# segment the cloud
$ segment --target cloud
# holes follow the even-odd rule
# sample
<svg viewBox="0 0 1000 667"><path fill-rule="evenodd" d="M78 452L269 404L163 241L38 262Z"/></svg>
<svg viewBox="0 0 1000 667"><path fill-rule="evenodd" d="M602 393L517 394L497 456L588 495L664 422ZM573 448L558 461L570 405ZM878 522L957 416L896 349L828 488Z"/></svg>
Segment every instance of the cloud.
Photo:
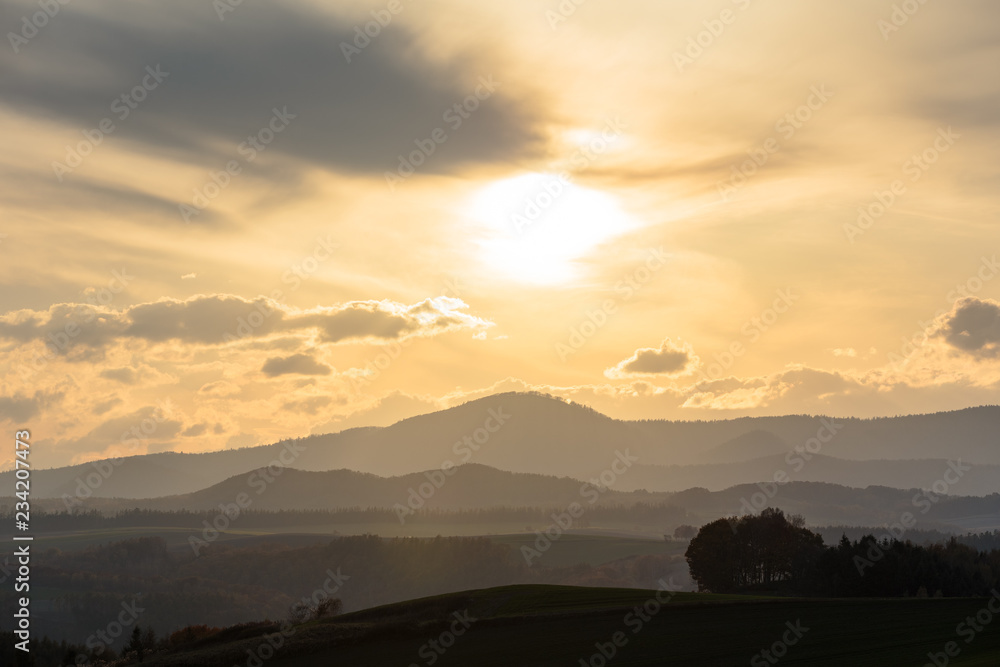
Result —
<svg viewBox="0 0 1000 667"><path fill-rule="evenodd" d="M450 136L422 169L441 172L465 163L524 158L537 154L541 134L531 106L516 95L513 82L500 82L496 92L474 112L464 128L452 130L442 115L475 91L478 79L492 72L467 71L471 58L434 59L423 55L419 39L402 16L378 37L378 44L347 62L339 44L355 39L354 24L298 2L244 2L221 22L212 4L194 0L123 5L110 1L61 6L59 17L44 28L44 47L0 51L0 100L24 114L58 117L73 128L94 128L105 116L115 123L114 141L126 140L185 162L216 168L237 156L237 145L266 127L275 107L295 116L288 127L267 148L267 152L337 170L378 174L395 168L400 154L414 150L414 141L428 137L435 128L444 128ZM148 77L146 66L167 74L132 109L119 100ZM286 180L297 176L272 167L272 175ZM265 168L259 159L251 167Z"/></svg>
<svg viewBox="0 0 1000 667"><path fill-rule="evenodd" d="M298 313L289 318L288 329L314 327L319 330L323 341L338 342L346 340L396 340L413 335L428 335L466 328L479 330L491 327L494 323L460 312L468 306L462 300L443 296L429 299L409 306L386 300L354 302L331 308L318 308L311 311Z"/></svg>
<svg viewBox="0 0 1000 667"><path fill-rule="evenodd" d="M123 400L119 397L114 395L94 405L91 411L92 414L100 416L115 407L123 403Z"/></svg>
<svg viewBox="0 0 1000 667"><path fill-rule="evenodd" d="M331 373L331 368L315 360L307 354L296 354L288 357L276 357L267 359L261 370L270 377L274 377L289 374L312 375L327 375Z"/></svg>
<svg viewBox="0 0 1000 667"><path fill-rule="evenodd" d="M957 301L951 311L939 318L931 335L942 339L952 347L979 359L995 359L1000 353L1000 303L989 299L981 299L974 297L965 297Z"/></svg>
<svg viewBox="0 0 1000 667"><path fill-rule="evenodd" d="M160 406L145 405L130 413L101 422L80 438L61 440L51 445L54 450L62 450L72 453L72 463L79 463L109 457L138 455L148 453L155 444L171 444L173 439L183 430L183 423L175 417L168 401Z"/></svg>
<svg viewBox="0 0 1000 667"><path fill-rule="evenodd" d="M199 423L191 426L184 430L180 435L183 437L196 437L202 435L207 429L208 425L205 423Z"/></svg>
<svg viewBox="0 0 1000 667"><path fill-rule="evenodd" d="M274 332L284 315L281 307L269 299L261 297L252 301L230 295L199 295L184 301L166 299L134 306L121 313L119 320L122 324L120 331L121 337L143 338L150 341L164 341L173 339L191 343L216 344L243 337L243 330L249 331L249 335L264 336Z"/></svg>
<svg viewBox="0 0 1000 667"><path fill-rule="evenodd" d="M54 178L51 170L35 173L24 170L4 169L3 174L4 181L11 185L5 194L6 203L29 209L42 200L53 215L69 218L77 216L81 211L98 210L110 218L126 218L140 222L154 214L158 221L164 220L179 226L185 225L178 213L178 202L167 196L144 191L134 184L123 183L113 184L85 177L74 172L74 178L65 178L60 182ZM223 229L229 222L210 207L202 211L198 218L199 224L207 228ZM57 152L52 158L62 160L63 156Z"/></svg>
<svg viewBox="0 0 1000 667"><path fill-rule="evenodd" d="M237 385L231 382L224 380L220 380L204 384L198 390L199 394L222 398L236 395L241 392L241 388Z"/></svg>
<svg viewBox="0 0 1000 667"><path fill-rule="evenodd" d="M133 368L127 367L107 369L99 373L100 377L116 380L125 384L134 384L138 379L138 374Z"/></svg>
<svg viewBox="0 0 1000 667"><path fill-rule="evenodd" d="M461 300L442 296L407 305L392 301L358 301L304 310L286 306L264 297L250 299L224 294L194 296L186 300L167 299L135 305L120 311L83 304L55 304L46 311L19 310L0 316L0 338L22 343L40 339L65 351L71 346L102 348L117 340L140 339L150 342L178 341L191 344L218 345L247 339L262 338L281 332L294 332L304 335L314 332L325 342L365 341L382 342L417 336L429 336L462 329L481 330L493 326L493 322L462 312L469 307Z"/></svg>
<svg viewBox="0 0 1000 667"><path fill-rule="evenodd" d="M23 423L39 414L41 410L49 404L62 398L62 394L50 395L37 390L32 396L17 394L10 396L0 396L0 421L6 420L15 423Z"/></svg>
<svg viewBox="0 0 1000 667"><path fill-rule="evenodd" d="M323 408L332 402L332 398L328 396L314 396L303 399L285 402L282 406L282 410L311 415L315 415Z"/></svg>
<svg viewBox="0 0 1000 667"><path fill-rule="evenodd" d="M635 351L632 356L620 362L613 367L605 370L604 375L611 379L619 379L638 376L651 375L668 375L675 376L689 374L697 365L699 360L689 343L675 343L669 338L665 338L658 348L641 348Z"/></svg>
<svg viewBox="0 0 1000 667"><path fill-rule="evenodd" d="M686 397L681 407L732 411L751 410L779 405L792 406L788 410L799 410L806 409L818 412L828 411L835 401L872 400L879 391L906 384L901 378L888 378L876 373L861 375L816 369L798 365L791 365L783 371L763 376L741 378L733 377L698 382L685 391Z"/></svg>

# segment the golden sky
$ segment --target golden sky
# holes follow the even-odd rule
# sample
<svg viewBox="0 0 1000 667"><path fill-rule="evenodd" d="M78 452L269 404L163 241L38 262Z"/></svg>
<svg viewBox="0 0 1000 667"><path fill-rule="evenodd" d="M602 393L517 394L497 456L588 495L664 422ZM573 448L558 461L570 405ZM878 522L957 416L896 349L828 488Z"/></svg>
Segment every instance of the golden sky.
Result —
<svg viewBox="0 0 1000 667"><path fill-rule="evenodd" d="M74 2L43 13L36 1L4 3L5 44L0 49L0 122L2 126L0 221L0 422L34 430L38 463L61 465L107 456L168 450L205 451L392 421L504 390L539 390L572 399L621 418L715 419L744 415L804 413L868 416L937 411L995 402L1000 378L1000 166L1000 9L996 3L849 0L571 1L196 2Z"/></svg>

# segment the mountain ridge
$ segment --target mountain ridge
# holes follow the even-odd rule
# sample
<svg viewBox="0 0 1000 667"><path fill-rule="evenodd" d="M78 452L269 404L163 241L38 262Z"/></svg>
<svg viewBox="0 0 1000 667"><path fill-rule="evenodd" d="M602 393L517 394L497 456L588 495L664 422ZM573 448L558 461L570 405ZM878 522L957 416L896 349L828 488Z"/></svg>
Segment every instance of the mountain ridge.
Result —
<svg viewBox="0 0 1000 667"><path fill-rule="evenodd" d="M488 396L441 411L415 416L386 427L353 428L337 433L307 436L255 447L199 453L160 452L32 472L32 494L41 497L150 497L195 492L232 476L270 464L290 448L298 450L289 466L310 471L345 469L390 476L466 463L480 463L503 470L590 479L614 462L617 452L626 450L639 459L637 470L647 466L734 465L717 461L720 451L738 456L740 443L746 440L786 444L792 450L807 447L835 459L861 461L910 461L957 458L983 465L1000 465L1000 451L994 434L1000 421L999 406L984 406L943 413L867 419L790 415L778 417L744 417L720 421L616 420L580 404L541 394L509 392ZM815 438L826 423L836 425L838 431L824 443ZM0 473L0 484L12 487L13 471Z"/></svg>

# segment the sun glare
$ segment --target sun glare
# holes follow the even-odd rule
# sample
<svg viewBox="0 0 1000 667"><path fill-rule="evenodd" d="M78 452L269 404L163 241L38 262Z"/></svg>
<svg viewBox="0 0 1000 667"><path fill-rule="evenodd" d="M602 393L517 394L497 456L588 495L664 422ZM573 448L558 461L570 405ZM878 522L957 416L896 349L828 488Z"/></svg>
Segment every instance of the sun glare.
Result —
<svg viewBox="0 0 1000 667"><path fill-rule="evenodd" d="M571 281L579 276L582 260L602 243L639 226L638 222L623 211L615 197L606 193L576 185L556 174L531 173L492 183L477 193L471 203L471 216L485 228L485 237L480 242L484 262L508 278L536 284L554 285Z"/></svg>

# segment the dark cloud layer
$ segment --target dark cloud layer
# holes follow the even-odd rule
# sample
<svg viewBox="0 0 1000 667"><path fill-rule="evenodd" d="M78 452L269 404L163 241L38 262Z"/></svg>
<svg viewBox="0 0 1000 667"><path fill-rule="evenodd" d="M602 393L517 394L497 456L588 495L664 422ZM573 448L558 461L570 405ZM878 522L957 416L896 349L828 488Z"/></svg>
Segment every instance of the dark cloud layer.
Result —
<svg viewBox="0 0 1000 667"><path fill-rule="evenodd" d="M20 394L12 396L0 396L0 421L6 420L15 423L21 423L36 416L47 401L47 397L40 392L36 392L33 396L29 396Z"/></svg>
<svg viewBox="0 0 1000 667"><path fill-rule="evenodd" d="M12 396L0 396L0 421L7 420L13 423L23 422L36 416L43 410L62 401L66 395L65 391L47 391L37 390L32 394L17 393Z"/></svg>
<svg viewBox="0 0 1000 667"><path fill-rule="evenodd" d="M21 310L0 316L0 338L20 343L41 340L60 352L81 347L100 349L117 340L140 339L152 342L178 341L191 344L215 345L266 337L276 333L305 333L316 331L324 342L372 339L381 341L396 340L417 335L433 335L465 328L479 330L492 326L491 322L466 313L467 305L458 299L439 297L408 305L387 301L361 301L304 310L284 306L264 297L251 300L231 295L196 295L186 300L166 299L137 305L118 311L81 304L57 304L44 311ZM108 375L114 379L128 381L125 377Z"/></svg>
<svg viewBox="0 0 1000 667"><path fill-rule="evenodd" d="M984 300L973 297L968 297L958 300L951 312L943 316L938 324L936 334L953 347L978 358L996 358L1000 352L1000 303L992 300Z"/></svg>
<svg viewBox="0 0 1000 667"><path fill-rule="evenodd" d="M111 368L101 371L100 377L115 380L127 385L135 384L138 379L139 375L133 368L127 367L121 367L119 368Z"/></svg>
<svg viewBox="0 0 1000 667"><path fill-rule="evenodd" d="M536 149L537 121L516 97L513 82L499 82L499 88L459 129L451 130L441 117L448 108L474 92L478 77L496 73L464 70L474 57L450 65L423 59L403 19L397 19L348 63L339 45L355 39L354 25L337 24L331 16L285 2L245 1L220 21L212 3L180 0L171 3L109 2L67 5L16 55L11 48L0 49L0 100L19 111L58 118L81 129L93 128L106 116L116 124L111 139L126 138L179 158L217 169L227 160L237 158L235 146L267 125L276 107L296 116L266 151L340 170L381 173L396 166L398 154L414 150L414 140L428 137L434 128L442 127L450 136L421 169L444 172L460 163L512 158L530 154ZM142 81L149 67L169 73L125 119L111 103Z"/></svg>
<svg viewBox="0 0 1000 667"><path fill-rule="evenodd" d="M289 374L308 375L327 375L331 373L331 368L317 361L307 354L296 354L288 357L275 357L267 359L261 370L266 376L273 377Z"/></svg>
<svg viewBox="0 0 1000 667"><path fill-rule="evenodd" d="M689 345L675 343L668 338L664 340L658 348L641 348L635 351L633 355L605 372L607 377L616 378L638 375L677 375L686 372L697 360Z"/></svg>

